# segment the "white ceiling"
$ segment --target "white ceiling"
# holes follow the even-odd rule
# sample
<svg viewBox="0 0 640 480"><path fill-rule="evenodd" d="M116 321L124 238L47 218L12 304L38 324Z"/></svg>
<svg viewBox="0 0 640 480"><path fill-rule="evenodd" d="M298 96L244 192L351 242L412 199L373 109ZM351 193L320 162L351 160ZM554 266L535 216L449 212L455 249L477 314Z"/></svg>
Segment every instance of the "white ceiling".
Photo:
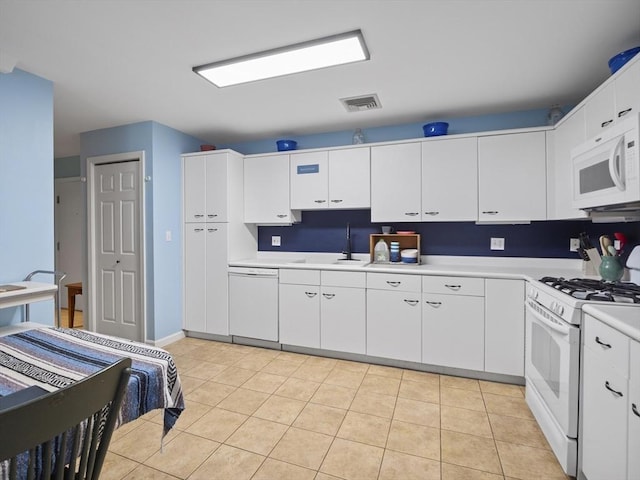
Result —
<svg viewBox="0 0 640 480"><path fill-rule="evenodd" d="M483 114L540 108L579 102L609 75L607 60L618 52L640 45L640 0L184 0L180 1L122 0L0 0L0 53L17 59L17 68L54 81L54 132L56 157L78 155L80 132L143 121L153 120L217 145L246 141ZM371 55L371 61L219 89L192 73L193 66L353 30L361 28ZM348 114L338 99L377 92L383 109Z"/></svg>

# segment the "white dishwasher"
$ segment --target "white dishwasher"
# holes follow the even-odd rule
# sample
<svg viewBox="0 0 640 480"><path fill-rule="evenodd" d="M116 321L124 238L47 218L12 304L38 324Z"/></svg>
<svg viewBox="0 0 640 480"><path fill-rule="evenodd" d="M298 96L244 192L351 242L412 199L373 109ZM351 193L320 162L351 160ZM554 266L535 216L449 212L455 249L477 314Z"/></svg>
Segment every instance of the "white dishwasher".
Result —
<svg viewBox="0 0 640 480"><path fill-rule="evenodd" d="M266 268L238 267L228 267L229 283L229 326L231 335L278 342L279 337L278 332L278 269Z"/></svg>

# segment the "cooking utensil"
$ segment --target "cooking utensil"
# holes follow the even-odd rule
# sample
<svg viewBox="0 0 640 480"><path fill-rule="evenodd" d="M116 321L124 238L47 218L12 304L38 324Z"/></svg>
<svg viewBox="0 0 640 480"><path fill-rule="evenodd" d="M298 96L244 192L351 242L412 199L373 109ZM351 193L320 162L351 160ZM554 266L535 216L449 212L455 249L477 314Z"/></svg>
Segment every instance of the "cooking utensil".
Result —
<svg viewBox="0 0 640 480"><path fill-rule="evenodd" d="M622 253L624 249L625 244L627 243L627 239L626 235L620 232L615 232L614 234L614 238L619 242L618 249L619 252Z"/></svg>
<svg viewBox="0 0 640 480"><path fill-rule="evenodd" d="M608 247L608 251L611 256L617 256L618 252L617 251L613 245L611 245Z"/></svg>
<svg viewBox="0 0 640 480"><path fill-rule="evenodd" d="M608 247L613 245L610 238L605 235L601 235L599 241L600 239L600 245L602 253L602 256L609 256L610 254L608 248Z"/></svg>

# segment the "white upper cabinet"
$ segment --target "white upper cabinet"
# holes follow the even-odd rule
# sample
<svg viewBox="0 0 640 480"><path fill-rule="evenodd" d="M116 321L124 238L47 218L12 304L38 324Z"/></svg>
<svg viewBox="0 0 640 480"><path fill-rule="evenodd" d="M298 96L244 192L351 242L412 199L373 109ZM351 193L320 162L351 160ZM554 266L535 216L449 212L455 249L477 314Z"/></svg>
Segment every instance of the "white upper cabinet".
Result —
<svg viewBox="0 0 640 480"><path fill-rule="evenodd" d="M228 172L228 153L219 152L206 155L185 155L183 160L184 192L184 222L228 222L228 200L227 196Z"/></svg>
<svg viewBox="0 0 640 480"><path fill-rule="evenodd" d="M640 59L633 59L630 65L614 77L611 81L607 82L593 95L588 98L585 104L586 112L586 121L587 139L595 136L621 119L631 114L640 112L640 91L638 85L640 85Z"/></svg>
<svg viewBox="0 0 640 480"><path fill-rule="evenodd" d="M583 218L588 215L583 211L572 207L572 196L573 188L571 150L578 145L586 140L585 109L581 107L564 120L553 132L547 132L554 138L547 159L547 167L548 171L547 182L547 215L549 220L572 219Z"/></svg>
<svg viewBox="0 0 640 480"><path fill-rule="evenodd" d="M544 131L517 133L478 137L479 198L478 221L498 222L546 220L546 144Z"/></svg>
<svg viewBox="0 0 640 480"><path fill-rule="evenodd" d="M291 209L299 210L325 209L329 208L342 209L368 208L370 204L370 176L369 147L344 149L291 154L290 159L291 199Z"/></svg>
<svg viewBox="0 0 640 480"><path fill-rule="evenodd" d="M371 207L370 192L370 147L329 150L329 208L352 209L367 208Z"/></svg>
<svg viewBox="0 0 640 480"><path fill-rule="evenodd" d="M245 223L266 224L289 224L299 221L299 212L292 212L290 208L289 169L289 154L278 154L244 158L244 219Z"/></svg>
<svg viewBox="0 0 640 480"><path fill-rule="evenodd" d="M421 221L421 143L405 143L401 144L389 145L371 147L371 222L416 222Z"/></svg>
<svg viewBox="0 0 640 480"><path fill-rule="evenodd" d="M422 221L473 221L477 220L478 184L477 161L477 137L469 138L428 140L422 143Z"/></svg>

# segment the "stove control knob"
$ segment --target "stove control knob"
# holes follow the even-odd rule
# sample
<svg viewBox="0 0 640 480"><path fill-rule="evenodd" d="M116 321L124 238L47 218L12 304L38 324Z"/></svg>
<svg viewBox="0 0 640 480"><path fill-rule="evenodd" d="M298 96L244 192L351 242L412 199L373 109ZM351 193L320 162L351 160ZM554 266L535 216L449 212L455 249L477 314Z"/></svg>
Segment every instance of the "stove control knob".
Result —
<svg viewBox="0 0 640 480"><path fill-rule="evenodd" d="M558 311L557 310L557 303L554 301L553 300L550 306L550 309L554 312Z"/></svg>
<svg viewBox="0 0 640 480"><path fill-rule="evenodd" d="M564 307L562 305L558 305L557 307L557 311L558 315L562 316L564 312Z"/></svg>

